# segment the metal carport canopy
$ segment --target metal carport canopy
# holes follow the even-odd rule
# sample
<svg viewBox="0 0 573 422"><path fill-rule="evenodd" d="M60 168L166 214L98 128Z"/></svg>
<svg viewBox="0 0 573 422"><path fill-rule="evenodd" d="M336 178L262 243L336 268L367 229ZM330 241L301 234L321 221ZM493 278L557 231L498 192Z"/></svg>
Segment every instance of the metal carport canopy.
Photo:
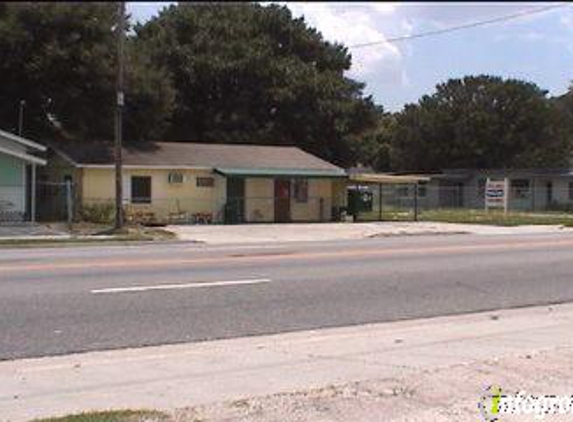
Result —
<svg viewBox="0 0 573 422"><path fill-rule="evenodd" d="M244 177L274 177L278 176L289 177L332 178L346 178L347 174L342 170L297 169L279 168L278 169L266 168L215 168L214 171L225 176Z"/></svg>
<svg viewBox="0 0 573 422"><path fill-rule="evenodd" d="M356 173L349 176L350 181L366 183L389 184L414 184L420 182L426 182L430 180L429 177L413 175L395 175L380 173Z"/></svg>

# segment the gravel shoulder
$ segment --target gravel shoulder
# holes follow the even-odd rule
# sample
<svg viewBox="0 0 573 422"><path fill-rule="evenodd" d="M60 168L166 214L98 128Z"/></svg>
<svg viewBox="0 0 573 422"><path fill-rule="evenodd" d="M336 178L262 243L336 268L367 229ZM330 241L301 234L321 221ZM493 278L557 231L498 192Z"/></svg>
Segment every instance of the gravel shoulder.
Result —
<svg viewBox="0 0 573 422"><path fill-rule="evenodd" d="M498 359L485 360L479 363L461 364L421 372L398 378L378 379L285 394L280 394L182 409L174 413L174 420L182 422L194 421L217 422L239 421L262 422L300 422L304 421L327 422L370 422L375 420L398 422L474 422L480 420L477 404L486 387L490 385L499 385L506 391L524 391L530 394L573 395L573 347L557 350L543 351ZM508 416L502 420L514 420ZM556 417L549 420L564 420Z"/></svg>
<svg viewBox="0 0 573 422"><path fill-rule="evenodd" d="M329 421L449 421L466 422L480 420L477 405L486 388L494 384L509 392L523 391L536 395L573 395L573 303L386 323L203 342L0 362L0 420L23 421L41 417L61 416L88 411L134 409L155 409L167 413L174 422L219 422L242 421L262 422Z"/></svg>

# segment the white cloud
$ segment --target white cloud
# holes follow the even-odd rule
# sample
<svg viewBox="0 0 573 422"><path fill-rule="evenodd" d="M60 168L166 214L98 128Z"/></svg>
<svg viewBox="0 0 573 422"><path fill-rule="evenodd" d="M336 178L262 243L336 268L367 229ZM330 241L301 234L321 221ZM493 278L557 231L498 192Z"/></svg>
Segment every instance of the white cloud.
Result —
<svg viewBox="0 0 573 422"><path fill-rule="evenodd" d="M426 2L368 2L350 3L272 2L287 6L296 17L304 16L307 23L321 32L326 40L340 42L347 46L382 41L374 46L363 48L350 48L353 64L348 76L367 82L366 91L387 105L399 107L405 99L409 101L418 97L421 89L426 89L429 83L425 63L419 64L416 55L420 55L423 44L416 41L391 44L388 39L422 32L438 28L445 28L560 4L555 2L542 4L515 2L430 3ZM573 44L570 40L573 29L573 7L521 17L492 25L470 32L470 38L493 33L494 39L500 43L512 40L519 43L519 48L540 47L543 43L564 45L566 53L573 53ZM150 3L131 3L133 11L143 20L166 4L151 1ZM432 63L428 67L441 78L455 73L446 62L438 72L439 65ZM436 46L446 49L448 37L436 37ZM556 21L559 31L552 27ZM549 19L544 22L533 22L538 20ZM461 30L455 37L462 37ZM464 65L457 62L458 69Z"/></svg>
<svg viewBox="0 0 573 422"><path fill-rule="evenodd" d="M400 4L397 2L370 2L372 3L368 3L368 6L375 10L377 12L383 14L390 14L396 11Z"/></svg>
<svg viewBox="0 0 573 422"><path fill-rule="evenodd" d="M327 40L340 42L347 46L372 42L382 42L374 46L365 48L350 48L353 60L349 76L360 79L374 74L379 78L385 79L390 83L401 83L404 79L403 73L402 52L395 46L385 41L386 37L384 33L378 26L378 19L383 15L385 20L393 15L397 9L397 4L333 3L286 3L295 16L304 16L308 24L318 29Z"/></svg>
<svg viewBox="0 0 573 422"><path fill-rule="evenodd" d="M570 9L567 12L562 15L560 19L560 23L568 29L573 31L573 14Z"/></svg>
<svg viewBox="0 0 573 422"><path fill-rule="evenodd" d="M441 28L472 22L490 19L527 11L531 11L539 8L560 4L556 3L535 4L524 2L485 2L481 3L469 2L457 3L453 2L443 3L407 3L400 10L415 20L425 22ZM536 19L537 14L526 16L507 22L523 22L532 19Z"/></svg>
<svg viewBox="0 0 573 422"><path fill-rule="evenodd" d="M505 32L501 32L495 35L494 39L497 41L502 41L513 40L530 42L543 41L550 41L551 39L546 35L537 31L531 31L516 32L511 33Z"/></svg>
<svg viewBox="0 0 573 422"><path fill-rule="evenodd" d="M162 9L171 5L176 4L176 2L170 1L164 2L127 2L127 12L132 15L132 20L136 22L143 23L148 20L152 17L156 15Z"/></svg>

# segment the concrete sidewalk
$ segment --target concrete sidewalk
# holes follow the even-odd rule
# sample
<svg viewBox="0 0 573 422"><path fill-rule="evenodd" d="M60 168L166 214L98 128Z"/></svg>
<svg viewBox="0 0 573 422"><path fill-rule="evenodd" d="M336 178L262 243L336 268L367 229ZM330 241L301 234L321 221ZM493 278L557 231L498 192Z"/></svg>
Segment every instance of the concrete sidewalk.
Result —
<svg viewBox="0 0 573 422"><path fill-rule="evenodd" d="M25 240L48 239L66 239L71 237L68 231L64 229L62 224L42 224L32 223L10 224L4 223L6 224L0 224L0 240Z"/></svg>
<svg viewBox="0 0 573 422"><path fill-rule="evenodd" d="M236 225L189 225L167 226L166 229L176 234L180 240L204 242L208 244L234 244L278 242L321 241L365 239L371 237L415 235L444 234L473 234L488 235L556 233L571 229L556 225L526 225L513 227L491 226L487 225L422 222L370 222L366 223L334 223L258 224Z"/></svg>
<svg viewBox="0 0 573 422"><path fill-rule="evenodd" d="M22 421L41 416L53 416L98 409L121 408L151 408L168 410L233 400L226 406L213 405L176 412L176 420L218 420L198 418L198 413L225 415L225 409L252 411L252 397L281 393L314 394L324 395L323 391L344 396L346 390L326 387L353 383L354 391L377 380L385 386L378 398L407 395L408 387L400 387L397 395L392 386L404 386L407 379L415 391L428 376L440 375L438 385L463 384L473 406L486 382L497 383L495 371L471 366L504 359L510 364L542 352L552 353L573 348L573 304L568 304L426 319L198 343L90 353L56 357L0 362L0 421ZM282 410L286 413L279 417L278 410L268 419L257 418L265 413L259 402L254 417L224 417L219 420L339 420L345 419L313 417L287 418L293 409ZM554 379L552 386L571 379L573 368L569 361L568 367L562 369L563 380ZM544 369L540 368L522 369L529 377ZM443 420L436 417L428 419L392 419L388 415L381 420ZM346 414L346 420L373 420L356 418ZM477 413L472 413L469 420L477 420ZM453 400L452 392L448 390L448 397ZM478 383L477 372L483 379ZM403 403L411 407L411 400ZM316 405L309 408L316 413Z"/></svg>

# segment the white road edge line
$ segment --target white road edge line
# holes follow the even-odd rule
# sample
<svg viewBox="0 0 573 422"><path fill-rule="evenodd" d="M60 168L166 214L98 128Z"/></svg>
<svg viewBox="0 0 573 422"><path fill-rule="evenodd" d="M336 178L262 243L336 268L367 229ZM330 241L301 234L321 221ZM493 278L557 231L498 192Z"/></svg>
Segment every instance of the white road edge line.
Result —
<svg viewBox="0 0 573 422"><path fill-rule="evenodd" d="M145 286L119 287L90 290L90 293L95 294L116 293L139 292L161 290L171 290L197 288L214 287L222 286L245 285L260 284L265 283L269 283L273 280L266 278L262 278L260 279L230 280L226 281L198 282L179 284L169 284Z"/></svg>

